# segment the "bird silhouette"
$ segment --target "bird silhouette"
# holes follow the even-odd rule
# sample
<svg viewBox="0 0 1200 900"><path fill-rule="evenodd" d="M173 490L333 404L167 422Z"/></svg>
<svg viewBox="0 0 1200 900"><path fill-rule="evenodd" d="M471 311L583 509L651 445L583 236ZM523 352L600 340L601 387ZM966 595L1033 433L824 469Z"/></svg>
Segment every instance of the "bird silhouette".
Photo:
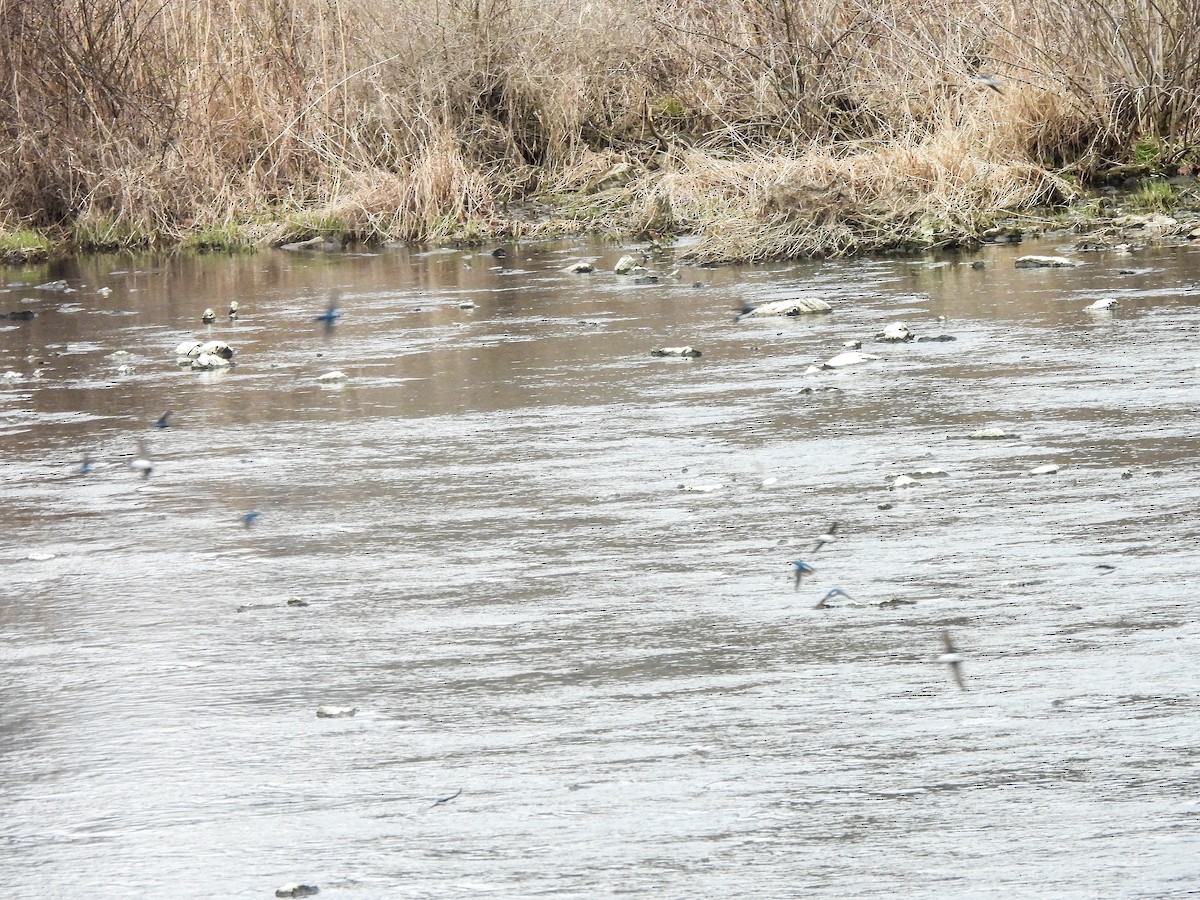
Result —
<svg viewBox="0 0 1200 900"><path fill-rule="evenodd" d="M318 316L314 317L314 321L320 322L324 325L327 335L331 332L333 327L341 314L338 307L340 298L339 293L335 293L330 296L326 310Z"/></svg>
<svg viewBox="0 0 1200 900"><path fill-rule="evenodd" d="M810 552L814 553L820 550L823 546L836 540L836 534L840 523L834 521L828 527L825 533L818 537L811 551Z"/></svg>
<svg viewBox="0 0 1200 900"><path fill-rule="evenodd" d="M257 519L262 514L257 511L251 511L243 514L239 517L244 527L248 528L252 526Z"/></svg>
<svg viewBox="0 0 1200 900"><path fill-rule="evenodd" d="M1003 95L1004 91L1000 86L1000 80L994 76L983 74L978 74L973 76L972 80L981 85L999 94Z"/></svg>
<svg viewBox="0 0 1200 900"><path fill-rule="evenodd" d="M808 564L799 560L797 560L791 563L794 571L794 589L798 590L802 582L803 575L808 574L814 574L816 570Z"/></svg>
<svg viewBox="0 0 1200 900"><path fill-rule="evenodd" d="M826 593L816 605L814 608L819 609L827 608L829 602L839 596L844 597L848 600L853 601L852 597L840 588L835 587Z"/></svg>
<svg viewBox="0 0 1200 900"><path fill-rule="evenodd" d="M173 410L167 410L153 423L155 428L164 429L170 427L170 423L169 418L172 414Z"/></svg>
<svg viewBox="0 0 1200 900"><path fill-rule="evenodd" d="M139 473L144 481L148 479L153 469L153 464L149 453L144 442L139 439L137 452L135 456L129 463L129 467L134 471Z"/></svg>
<svg viewBox="0 0 1200 900"><path fill-rule="evenodd" d="M76 475L86 475L91 473L93 469L93 465L90 453L84 452L79 465L76 470Z"/></svg>
<svg viewBox="0 0 1200 900"><path fill-rule="evenodd" d="M967 689L964 682L962 670L962 657L955 645L948 631L942 631L942 641L946 651L939 657L939 661L949 665L953 676L959 688L964 691Z"/></svg>
<svg viewBox="0 0 1200 900"><path fill-rule="evenodd" d="M430 808L445 804L461 795L462 789L460 788L452 795L445 797L436 799Z"/></svg>

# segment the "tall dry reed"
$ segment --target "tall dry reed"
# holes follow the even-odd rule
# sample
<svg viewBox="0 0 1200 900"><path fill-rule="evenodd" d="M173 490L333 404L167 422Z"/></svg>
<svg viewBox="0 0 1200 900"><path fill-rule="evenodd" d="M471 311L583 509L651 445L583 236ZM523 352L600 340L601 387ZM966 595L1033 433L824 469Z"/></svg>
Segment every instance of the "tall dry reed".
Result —
<svg viewBox="0 0 1200 900"><path fill-rule="evenodd" d="M1087 180L1116 164L1186 165L1196 163L1200 101L1200 7L1183 0L1040 0L1004 6L969 0L388 0L356 5L342 0L0 0L0 72L9 88L0 99L0 223L30 225L97 246L172 243L200 229L233 229L252 240L280 240L324 230L409 239L589 227L621 233L703 230L713 258L758 257L949 242L969 237L998 213L1059 197L1070 188L1055 173ZM531 222L521 203L536 196L552 202L550 221ZM995 75L1000 92L977 78Z"/></svg>

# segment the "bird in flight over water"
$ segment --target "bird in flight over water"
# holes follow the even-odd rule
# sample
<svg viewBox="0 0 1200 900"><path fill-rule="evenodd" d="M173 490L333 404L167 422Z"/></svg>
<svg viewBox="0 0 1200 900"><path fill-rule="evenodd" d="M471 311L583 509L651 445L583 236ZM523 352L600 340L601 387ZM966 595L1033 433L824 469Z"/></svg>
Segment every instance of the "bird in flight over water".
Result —
<svg viewBox="0 0 1200 900"><path fill-rule="evenodd" d="M814 574L816 570L808 564L799 560L797 560L791 563L794 571L794 589L798 590L801 584L803 575L808 574Z"/></svg>
<svg viewBox="0 0 1200 900"><path fill-rule="evenodd" d="M140 474L143 480L149 479L153 466L150 455L143 441L139 440L137 452L134 457L129 463L129 467L134 471Z"/></svg>
<svg viewBox="0 0 1200 900"><path fill-rule="evenodd" d="M830 543L836 540L836 533L840 523L834 521L828 527L825 533L817 538L815 544L810 552L814 553L821 549L825 544Z"/></svg>
<svg viewBox="0 0 1200 900"><path fill-rule="evenodd" d="M339 305L340 295L336 292L330 295L326 310L318 316L314 317L314 321L320 322L324 325L327 334L331 332L334 325L340 316Z"/></svg>
<svg viewBox="0 0 1200 900"><path fill-rule="evenodd" d="M962 657L955 645L948 631L942 631L942 641L946 652L939 657L939 661L949 665L954 679L961 690L966 690L962 670Z"/></svg>
<svg viewBox="0 0 1200 900"><path fill-rule="evenodd" d="M819 609L827 608L830 601L839 596L846 598L848 600L853 601L852 597L840 588L835 587L824 595L814 608Z"/></svg>

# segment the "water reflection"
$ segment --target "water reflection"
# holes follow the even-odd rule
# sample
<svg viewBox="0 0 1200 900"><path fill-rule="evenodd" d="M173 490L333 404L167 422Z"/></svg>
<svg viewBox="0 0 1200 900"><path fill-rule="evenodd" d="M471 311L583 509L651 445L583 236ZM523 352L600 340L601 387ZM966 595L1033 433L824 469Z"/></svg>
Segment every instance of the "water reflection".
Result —
<svg viewBox="0 0 1200 900"><path fill-rule="evenodd" d="M93 895L259 896L297 879L349 897L638 893L862 896L960 889L1167 892L1195 882L1196 641L1188 584L1197 573L1196 372L1183 343L1200 328L1189 252L1090 257L1075 271L1013 270L1012 257L1038 248L992 248L973 258L864 260L699 270L646 286L610 274L619 250L601 245L539 244L464 251L82 259L8 283L0 307L36 309L35 320L0 323L0 382L5 588L0 594L0 786L9 813L0 829L0 872L14 896L58 896L86 880ZM733 323L735 308L813 288L838 294L833 315ZM197 373L175 365L174 347L187 338L228 340L237 352L232 370ZM884 358L867 368L804 374L853 338ZM955 342L880 345L871 337L895 320ZM952 630L969 690L961 693L940 661L942 630ZM703 350L700 359L652 359L649 349L685 343ZM156 467L145 483L127 466L143 439ZM335 291L343 314L329 334L315 318ZM892 491L895 475L936 468L948 474ZM240 318L202 325L201 312L234 301ZM834 610L812 608L835 585L857 601ZM1121 298L1109 318L1083 312L1099 296ZM799 557L818 570L793 591L791 561ZM317 719L321 704L359 708L354 718ZM805 556L832 520L840 540ZM599 261L592 276L565 272L580 257ZM1016 435L994 441L968 437L991 426ZM318 377L337 368L350 379L331 386ZM94 471L74 473L86 451Z"/></svg>

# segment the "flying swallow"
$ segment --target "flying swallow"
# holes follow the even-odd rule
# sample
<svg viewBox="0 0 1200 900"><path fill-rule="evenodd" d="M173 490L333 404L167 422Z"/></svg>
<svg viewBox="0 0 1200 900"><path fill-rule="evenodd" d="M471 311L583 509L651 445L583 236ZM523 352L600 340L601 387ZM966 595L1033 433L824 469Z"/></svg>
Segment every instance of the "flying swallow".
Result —
<svg viewBox="0 0 1200 900"><path fill-rule="evenodd" d="M794 571L794 589L798 590L801 584L803 575L808 574L814 574L816 570L808 564L799 560L797 560L791 563Z"/></svg>
<svg viewBox="0 0 1200 900"><path fill-rule="evenodd" d="M335 293L330 296L327 308L324 312L314 318L314 321L321 322L325 327L327 333L329 333L341 314L338 308L339 294Z"/></svg>
<svg viewBox="0 0 1200 900"><path fill-rule="evenodd" d="M814 608L819 609L827 608L829 602L836 597L840 596L844 597L848 600L853 601L852 597L840 588L835 587L825 594Z"/></svg>
<svg viewBox="0 0 1200 900"><path fill-rule="evenodd" d="M250 528L261 514L259 511L251 511L241 515L239 518L245 528Z"/></svg>
<svg viewBox="0 0 1200 900"><path fill-rule="evenodd" d="M828 527L825 533L817 538L815 544L810 552L814 553L821 549L825 544L830 543L836 540L836 533L840 523L834 521Z"/></svg>
<svg viewBox="0 0 1200 900"><path fill-rule="evenodd" d="M946 652L939 657L939 661L949 665L954 679L961 690L966 690L961 667L963 657L954 644L948 631L942 631L942 641Z"/></svg>
<svg viewBox="0 0 1200 900"><path fill-rule="evenodd" d="M1005 92L1000 86L1000 80L994 76L982 74L978 74L973 76L972 80L989 89L1001 95Z"/></svg>
<svg viewBox="0 0 1200 900"><path fill-rule="evenodd" d="M153 424L155 428L164 429L170 427L170 423L169 418L172 414L172 410L166 410Z"/></svg>
<svg viewBox="0 0 1200 900"><path fill-rule="evenodd" d="M462 791L461 788L452 795L445 797L436 799L430 808L445 804L449 801L454 799L461 795Z"/></svg>
<svg viewBox="0 0 1200 900"><path fill-rule="evenodd" d="M143 441L138 440L138 450L135 456L129 463L129 467L134 471L139 473L144 481L148 479L153 469L152 461L149 453Z"/></svg>

